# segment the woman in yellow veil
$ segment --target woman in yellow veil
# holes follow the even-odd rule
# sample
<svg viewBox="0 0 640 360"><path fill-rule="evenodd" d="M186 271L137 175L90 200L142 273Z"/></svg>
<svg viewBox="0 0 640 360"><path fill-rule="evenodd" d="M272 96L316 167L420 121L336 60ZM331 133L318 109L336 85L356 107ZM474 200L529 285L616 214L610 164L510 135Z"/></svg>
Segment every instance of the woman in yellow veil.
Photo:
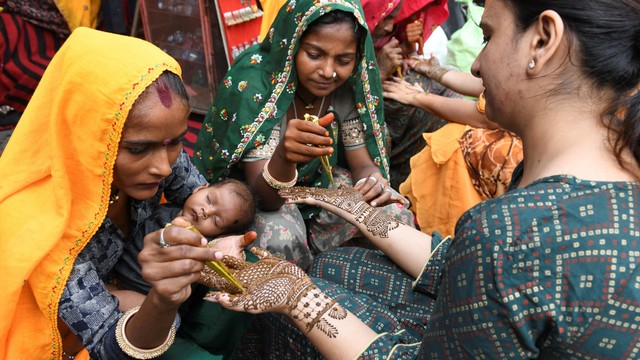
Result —
<svg viewBox="0 0 640 360"><path fill-rule="evenodd" d="M181 81L179 65L157 47L142 40L80 27L74 31L52 60L0 159L0 250L4 260L0 264L0 359L70 358L83 348L94 358L150 358L162 354L172 344L178 322L177 309L191 294L191 284L197 279L205 261L220 258L221 254L204 247L206 240L185 229L173 227L147 235L139 259L144 278L151 286L150 292L139 301L141 305L123 313L124 304L106 290L114 267L123 252L128 236L140 230L139 226L164 194L169 201L181 204L193 189L205 182L182 149L181 140L187 130L188 99Z"/></svg>

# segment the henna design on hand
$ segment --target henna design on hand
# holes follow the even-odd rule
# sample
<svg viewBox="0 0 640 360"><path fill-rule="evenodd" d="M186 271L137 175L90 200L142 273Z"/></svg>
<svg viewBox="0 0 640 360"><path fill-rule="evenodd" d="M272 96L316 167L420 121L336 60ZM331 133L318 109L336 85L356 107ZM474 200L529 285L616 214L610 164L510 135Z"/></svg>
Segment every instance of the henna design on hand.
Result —
<svg viewBox="0 0 640 360"><path fill-rule="evenodd" d="M200 283L230 293L231 304L236 307L240 307L246 312L258 312L275 311L288 314L294 319L302 322L306 330L311 331L314 327L332 339L338 335L337 328L329 322L329 319L341 320L347 317L347 311L316 287L304 271L288 261L275 257L265 250L257 247L250 250L261 259L255 263L249 263L243 260L226 256L222 259L224 263L247 290L247 294L236 294L238 289L212 270L205 268L201 274Z"/></svg>
<svg viewBox="0 0 640 360"><path fill-rule="evenodd" d="M443 76L450 70L441 66L438 60L435 56L433 56L427 60L422 61L417 65L416 70L422 73L426 76L440 83L442 83Z"/></svg>
<svg viewBox="0 0 640 360"><path fill-rule="evenodd" d="M292 200L301 200L310 198L330 204L348 212L355 216L355 221L365 225L367 230L373 235L388 239L390 231L399 227L400 222L389 215L367 203L359 192L351 187L342 186L338 189L330 189L306 187L294 187L280 190L279 195L284 198L288 198Z"/></svg>

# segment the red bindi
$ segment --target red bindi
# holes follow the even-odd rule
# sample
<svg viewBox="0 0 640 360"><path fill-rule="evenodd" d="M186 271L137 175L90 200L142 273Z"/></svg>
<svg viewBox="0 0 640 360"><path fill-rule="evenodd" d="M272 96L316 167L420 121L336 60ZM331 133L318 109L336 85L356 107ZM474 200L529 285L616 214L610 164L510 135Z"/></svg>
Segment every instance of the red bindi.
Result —
<svg viewBox="0 0 640 360"><path fill-rule="evenodd" d="M158 83L156 87L160 102L167 108L170 108L172 105L172 95L170 90L167 84L162 83Z"/></svg>

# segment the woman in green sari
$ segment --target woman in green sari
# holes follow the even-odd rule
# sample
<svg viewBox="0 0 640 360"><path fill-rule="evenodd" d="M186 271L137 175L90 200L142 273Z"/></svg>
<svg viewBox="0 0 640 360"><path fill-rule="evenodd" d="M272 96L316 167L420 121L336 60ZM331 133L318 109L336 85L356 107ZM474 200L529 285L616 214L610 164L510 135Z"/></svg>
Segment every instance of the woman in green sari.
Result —
<svg viewBox="0 0 640 360"><path fill-rule="evenodd" d="M259 211L254 228L259 235L255 244L281 254L305 268L310 264L313 254L341 244L354 236L358 231L345 221L318 208L305 205L284 205L284 200L278 194L278 189L298 185L325 188L342 184L355 185L372 206L385 206L386 212L409 224L413 224L413 216L404 206L404 199L389 187L389 164L386 146L381 85L371 38L359 2L354 0L291 0L281 10L263 42L246 50L237 58L221 84L198 137L193 162L210 182L229 177L245 180L259 197ZM305 113L321 118L320 125L305 120ZM327 157L331 171L325 171L320 158Z"/></svg>

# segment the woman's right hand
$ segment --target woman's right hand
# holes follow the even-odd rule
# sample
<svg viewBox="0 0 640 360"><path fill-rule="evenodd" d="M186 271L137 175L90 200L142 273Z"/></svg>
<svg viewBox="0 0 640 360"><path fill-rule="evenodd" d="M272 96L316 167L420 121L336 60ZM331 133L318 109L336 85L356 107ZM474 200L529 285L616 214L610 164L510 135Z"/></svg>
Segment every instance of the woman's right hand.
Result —
<svg viewBox="0 0 640 360"><path fill-rule="evenodd" d="M207 247L207 240L194 232L180 226L171 226L149 234L144 239L144 246L138 257L142 270L142 276L152 287L150 294L154 294L154 303L166 309L176 309L191 295L191 284L199 279L205 261L222 259L222 253ZM161 236L165 243L170 246L164 248L161 244Z"/></svg>
<svg viewBox="0 0 640 360"><path fill-rule="evenodd" d="M329 113L318 119L318 124L308 121L300 119L291 119L288 123L282 140L277 148L276 153L280 153L283 158L292 163L302 163L310 161L319 156L330 156L333 152L332 146L333 141L325 127L333 121L334 117L333 113Z"/></svg>
<svg viewBox="0 0 640 360"><path fill-rule="evenodd" d="M431 54L431 57L428 59L419 61L410 65L416 71L442 84L442 79L449 69L441 66L439 61L435 55L436 54Z"/></svg>

